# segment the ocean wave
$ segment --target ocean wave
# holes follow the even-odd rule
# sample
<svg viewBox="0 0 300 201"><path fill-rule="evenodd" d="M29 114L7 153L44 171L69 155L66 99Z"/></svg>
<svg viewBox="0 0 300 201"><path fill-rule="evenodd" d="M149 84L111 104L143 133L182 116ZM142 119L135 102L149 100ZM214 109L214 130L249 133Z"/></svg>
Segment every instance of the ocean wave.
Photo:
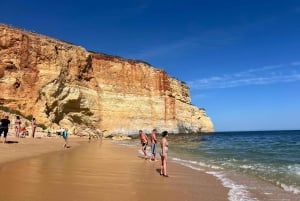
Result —
<svg viewBox="0 0 300 201"><path fill-rule="evenodd" d="M300 164L296 164L292 165L289 165L288 167L289 173L293 174L297 176L300 176Z"/></svg>
<svg viewBox="0 0 300 201"><path fill-rule="evenodd" d="M213 171L209 171L205 173L207 173L212 175L219 179L222 182L223 186L224 186L230 189L228 195L228 199L231 201L258 201L258 199L251 197L249 191L248 191L246 186L237 184L233 181L227 178L226 177L224 173L220 172Z"/></svg>
<svg viewBox="0 0 300 201"><path fill-rule="evenodd" d="M278 185L283 189L288 192L291 192L295 194L300 194L300 189L295 186L291 185L287 185L279 182L277 182L277 186Z"/></svg>
<svg viewBox="0 0 300 201"><path fill-rule="evenodd" d="M255 198L252 198L247 190L246 186L236 184L235 182L227 178L226 177L224 173L220 172L224 169L222 168L214 165L210 165L203 162L201 162L190 160L185 160L178 158L172 158L172 161L194 170L203 171L214 176L220 180L221 181L223 186L229 188L228 199L231 201L259 201ZM207 171L207 167L208 168L216 170L220 170L221 171Z"/></svg>
<svg viewBox="0 0 300 201"><path fill-rule="evenodd" d="M189 160L185 160L178 158L174 158L176 157L172 158L172 161L176 162L187 167L189 167L193 169L205 170L202 168L222 169L224 169L218 166L213 165L202 162ZM199 167L196 167L197 166Z"/></svg>

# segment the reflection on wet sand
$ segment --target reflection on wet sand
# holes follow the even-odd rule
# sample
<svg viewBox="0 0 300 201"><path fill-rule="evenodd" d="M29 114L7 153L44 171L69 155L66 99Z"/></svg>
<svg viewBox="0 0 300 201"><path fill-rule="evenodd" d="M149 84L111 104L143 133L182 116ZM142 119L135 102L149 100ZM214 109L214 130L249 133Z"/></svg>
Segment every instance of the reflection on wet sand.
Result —
<svg viewBox="0 0 300 201"><path fill-rule="evenodd" d="M181 167L169 167L174 176L169 178L162 178L157 171L160 166L159 162L151 162L139 158L138 152L132 148L114 145L108 142L100 144L99 142L93 142L91 143L85 143L81 146L62 151L4 164L0 166L0 200L11 201L32 201L61 200L68 201L119 200L162 200L163 197L168 200L198 200L199 196L203 198L215 198L212 200L227 200L227 189L223 188L219 181L208 175L194 175L194 171ZM210 183L203 182L203 178Z"/></svg>

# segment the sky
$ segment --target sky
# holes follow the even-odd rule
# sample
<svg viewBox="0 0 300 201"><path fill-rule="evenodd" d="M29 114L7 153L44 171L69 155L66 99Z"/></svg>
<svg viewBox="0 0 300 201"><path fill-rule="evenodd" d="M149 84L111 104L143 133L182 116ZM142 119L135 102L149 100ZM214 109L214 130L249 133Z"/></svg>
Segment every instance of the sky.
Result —
<svg viewBox="0 0 300 201"><path fill-rule="evenodd" d="M300 129L300 1L296 0L128 0L113 0L107 1L97 0L62 0L58 1L14 0L0 0L0 22L59 39L81 46L89 50L144 61L157 68L163 69L170 75L187 83L190 88L192 104L206 109L207 115L212 119L216 131L291 130Z"/></svg>

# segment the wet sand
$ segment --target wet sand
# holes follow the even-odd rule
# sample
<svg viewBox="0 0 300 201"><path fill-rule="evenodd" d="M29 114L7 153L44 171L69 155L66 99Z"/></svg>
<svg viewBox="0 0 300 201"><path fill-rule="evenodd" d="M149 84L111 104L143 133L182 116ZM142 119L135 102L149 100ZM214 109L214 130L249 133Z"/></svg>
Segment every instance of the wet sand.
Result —
<svg viewBox="0 0 300 201"><path fill-rule="evenodd" d="M0 144L0 152L1 156L8 155L5 159L1 157L0 162L0 200L11 201L46 201L50 200L63 201L81 201L108 200L117 201L124 200L137 201L170 200L186 200L219 201L228 200L228 189L223 187L219 180L212 176L199 171L193 170L174 163L169 162L168 167L169 178L163 177L159 175L160 161L152 162L148 160L144 160L138 152L138 147L130 147L113 144L110 140L96 141L88 143L87 139L77 138L71 138L70 141L71 148L62 150L63 139L57 139L22 139L23 143ZM35 154L30 157L30 154L22 155L19 154L25 150ZM13 157L14 154L19 157Z"/></svg>
<svg viewBox="0 0 300 201"><path fill-rule="evenodd" d="M7 143L3 145L3 135L0 140L0 165L3 163L20 159L22 159L39 155L46 153L63 150L63 147L64 141L61 137L57 136L51 137L42 137L34 138L34 139L29 137L23 138L17 138L12 136L8 136L7 139ZM71 137L70 139L71 143L70 145L74 147L79 146L81 141L86 141L88 140L83 138L77 137Z"/></svg>

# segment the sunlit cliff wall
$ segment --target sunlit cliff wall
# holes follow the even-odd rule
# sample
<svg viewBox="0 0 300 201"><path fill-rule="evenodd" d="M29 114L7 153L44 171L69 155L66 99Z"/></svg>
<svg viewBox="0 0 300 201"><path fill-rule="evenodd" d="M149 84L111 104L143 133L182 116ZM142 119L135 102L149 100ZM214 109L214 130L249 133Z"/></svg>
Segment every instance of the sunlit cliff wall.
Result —
<svg viewBox="0 0 300 201"><path fill-rule="evenodd" d="M189 87L183 82L168 75L164 70L155 68L144 62L98 53L90 52L81 47L59 40L5 25L0 23L0 113L11 113L18 111L24 118L32 115L37 118L38 122L51 127L67 127L77 132L86 128L105 130L105 135L114 134L135 134L140 128L148 132L154 128L175 133L184 133L204 131L209 132L214 130L212 122L204 110L192 105L190 97Z"/></svg>

